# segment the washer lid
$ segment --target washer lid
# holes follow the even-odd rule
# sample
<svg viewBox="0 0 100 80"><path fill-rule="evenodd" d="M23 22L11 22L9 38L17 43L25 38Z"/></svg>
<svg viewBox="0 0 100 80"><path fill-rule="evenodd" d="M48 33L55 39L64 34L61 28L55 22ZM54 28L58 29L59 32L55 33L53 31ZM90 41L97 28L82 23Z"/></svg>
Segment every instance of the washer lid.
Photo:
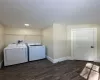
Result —
<svg viewBox="0 0 100 80"><path fill-rule="evenodd" d="M41 46L41 43L28 43L28 46Z"/></svg>

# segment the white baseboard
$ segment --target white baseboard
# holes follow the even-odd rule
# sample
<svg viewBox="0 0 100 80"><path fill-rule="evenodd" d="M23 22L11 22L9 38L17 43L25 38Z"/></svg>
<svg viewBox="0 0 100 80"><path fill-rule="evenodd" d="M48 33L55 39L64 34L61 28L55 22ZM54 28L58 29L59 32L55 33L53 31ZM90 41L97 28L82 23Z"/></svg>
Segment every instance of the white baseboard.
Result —
<svg viewBox="0 0 100 80"><path fill-rule="evenodd" d="M64 57L56 59L52 59L51 57L47 56L47 59L53 63L56 63L61 62L67 60L73 60L72 57L67 56L69 57Z"/></svg>
<svg viewBox="0 0 100 80"><path fill-rule="evenodd" d="M100 62L100 58L98 58L93 62Z"/></svg>
<svg viewBox="0 0 100 80"><path fill-rule="evenodd" d="M1 61L0 64L0 70L2 67L3 61Z"/></svg>
<svg viewBox="0 0 100 80"><path fill-rule="evenodd" d="M47 56L47 59L53 63L54 63L54 59L50 58L52 57Z"/></svg>
<svg viewBox="0 0 100 80"><path fill-rule="evenodd" d="M56 59L52 59L51 57L47 56L47 59L53 63L56 63L61 62L67 60L75 60L70 56L64 57ZM96 58L98 59L94 60L94 62L100 62L100 58Z"/></svg>

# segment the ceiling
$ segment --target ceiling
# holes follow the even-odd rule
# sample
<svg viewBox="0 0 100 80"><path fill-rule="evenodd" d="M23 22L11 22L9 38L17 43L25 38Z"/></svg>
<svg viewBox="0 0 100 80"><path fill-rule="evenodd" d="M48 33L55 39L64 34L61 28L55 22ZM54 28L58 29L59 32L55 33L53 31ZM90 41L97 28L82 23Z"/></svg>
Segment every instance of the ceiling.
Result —
<svg viewBox="0 0 100 80"><path fill-rule="evenodd" d="M50 26L54 23L58 23L71 24L99 24L100 20L100 0L0 0L0 23L6 26L11 27L24 27L24 24L27 23L31 25L30 27L38 28L42 28Z"/></svg>

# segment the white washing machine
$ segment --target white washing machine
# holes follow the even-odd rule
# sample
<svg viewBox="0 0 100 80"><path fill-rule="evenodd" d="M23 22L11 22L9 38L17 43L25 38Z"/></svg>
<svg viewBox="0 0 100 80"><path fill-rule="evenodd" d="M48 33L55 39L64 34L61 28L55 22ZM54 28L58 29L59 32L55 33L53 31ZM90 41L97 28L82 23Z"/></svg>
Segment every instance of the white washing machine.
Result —
<svg viewBox="0 0 100 80"><path fill-rule="evenodd" d="M8 45L5 49L4 47L4 66L12 65L26 62L28 61L28 59L27 46L24 44L12 44Z"/></svg>
<svg viewBox="0 0 100 80"><path fill-rule="evenodd" d="M28 44L28 48L29 56L29 61L31 61L43 59L45 58L45 46L44 45L36 44L32 43L34 44Z"/></svg>

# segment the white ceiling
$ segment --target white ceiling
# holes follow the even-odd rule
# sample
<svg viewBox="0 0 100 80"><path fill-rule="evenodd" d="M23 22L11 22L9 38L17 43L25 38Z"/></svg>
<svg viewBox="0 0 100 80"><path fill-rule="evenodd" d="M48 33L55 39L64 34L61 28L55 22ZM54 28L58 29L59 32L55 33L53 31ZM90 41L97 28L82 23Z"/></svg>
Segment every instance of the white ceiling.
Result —
<svg viewBox="0 0 100 80"><path fill-rule="evenodd" d="M31 24L32 27L38 28L42 28L47 27L51 25L55 22L56 23L74 24L99 24L100 20L100 0L0 0L0 22L5 25L7 26L14 27L24 27L24 24L27 23Z"/></svg>

